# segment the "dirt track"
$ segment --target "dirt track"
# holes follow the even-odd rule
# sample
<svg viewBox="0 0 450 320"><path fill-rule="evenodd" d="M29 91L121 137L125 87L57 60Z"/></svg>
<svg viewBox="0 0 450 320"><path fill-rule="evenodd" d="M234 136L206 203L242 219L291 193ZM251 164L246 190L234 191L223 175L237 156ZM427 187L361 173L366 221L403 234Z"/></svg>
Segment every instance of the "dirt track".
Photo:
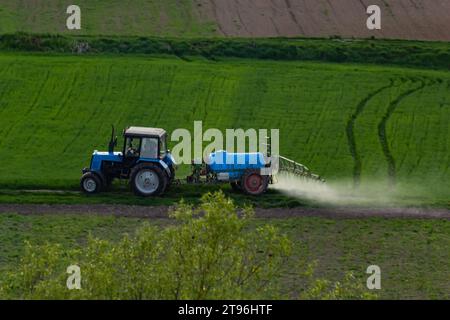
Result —
<svg viewBox="0 0 450 320"><path fill-rule="evenodd" d="M450 0L397 0L393 1L379 0L195 0L196 7L203 15L216 22L220 34L225 36L264 37L284 36L291 37L295 36L322 37L337 36L363 38L374 36L378 38L450 41ZM366 24L367 19L366 8L370 5L379 5L382 11L382 29L378 31L371 31L367 29Z"/></svg>
<svg viewBox="0 0 450 320"><path fill-rule="evenodd" d="M304 217L320 217L336 219L349 218L367 218L371 217L394 218L440 219L450 220L450 210L442 209L427 209L405 208L379 209L367 209L345 208L334 209L294 208L290 209L280 208L267 209L255 208L257 218L281 218ZM152 207L117 205L31 205L9 204L0 204L0 214L9 213L16 213L25 215L38 214L56 214L103 215L110 215L126 217L147 218L168 218L168 212L171 208L166 206Z"/></svg>

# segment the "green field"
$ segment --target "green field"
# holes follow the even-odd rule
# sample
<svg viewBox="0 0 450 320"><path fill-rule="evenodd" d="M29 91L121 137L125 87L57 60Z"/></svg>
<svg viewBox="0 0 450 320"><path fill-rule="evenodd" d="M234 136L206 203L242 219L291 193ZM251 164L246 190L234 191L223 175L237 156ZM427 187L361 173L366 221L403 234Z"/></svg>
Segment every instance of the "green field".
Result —
<svg viewBox="0 0 450 320"><path fill-rule="evenodd" d="M129 125L155 126L165 128L170 132L178 127L192 129L194 120L202 120L205 128L280 128L281 154L305 164L328 180L350 188L360 184L361 189L374 183L398 191L406 202L448 205L450 153L450 74L446 71L435 71L371 65L226 59L215 61L199 58L184 60L168 57L136 56L68 56L7 53L0 55L0 189L77 189L81 168L88 165L91 151L106 149L112 123L119 129Z"/></svg>
<svg viewBox="0 0 450 320"><path fill-rule="evenodd" d="M304 285L300 272L304 269L304 261L317 261L315 276L325 278L331 281L340 281L346 272L353 271L364 286L367 276L365 272L369 265L375 264L380 266L382 274L382 289L377 293L381 299L448 299L450 292L449 281L450 273L449 269L450 223L446 220L386 219L346 219L340 220L316 218L292 218L288 219L255 220L254 224L259 225L269 223L277 227L294 241L293 254L280 273L284 292L290 298L296 298ZM14 269L23 253L25 239L35 244L59 243L65 248L77 248L84 245L89 234L105 239L118 240L126 233L133 234L135 229L145 221L141 219L92 216L49 215L24 216L13 214L1 214L0 222L0 281L6 270ZM164 219L151 219L149 223L163 227L172 221Z"/></svg>
<svg viewBox="0 0 450 320"><path fill-rule="evenodd" d="M26 1L2 0L0 4L0 33L7 33L19 31L25 32L64 33L101 34L154 35L176 35L180 36L201 35L214 35L216 31L215 23L200 15L194 8L194 3L190 0L135 0L131 1L109 0L99 0L95 1L79 0L75 4L82 8L82 30L76 31L70 31L66 29L66 20L69 15L65 13L68 6L74 4L73 1L63 0L52 0L32 2Z"/></svg>
<svg viewBox="0 0 450 320"><path fill-rule="evenodd" d="M311 207L336 205L301 196L286 195L273 188L259 198L232 192L230 186L172 186L164 197L140 198L133 196L125 182L115 184L110 192L88 197L78 191L81 168L88 166L93 150L106 150L112 123L119 130L130 125L161 127L171 132L178 128L193 129L194 121L203 120L203 128L280 129L280 154L304 164L327 180L326 186L348 198L359 197L357 202L339 202L346 206L393 207L450 207L450 44L444 42L332 39L281 38L261 39L217 38L218 26L197 7L200 2L191 0L118 0L76 1L82 8L82 31L68 31L65 27L67 6L74 3L67 0L34 1L2 0L0 4L0 204L91 204L172 205L182 198L196 204L205 192L222 189L240 206L247 204L260 207ZM367 265L376 264L382 269L381 299L449 299L450 221L394 218L332 219L304 218L256 219L254 225L269 223L277 227L294 242L293 255L282 271L283 290L287 297L296 298L303 285L299 272L304 260L318 262L316 276L337 282L349 270L365 282ZM89 234L112 240L133 232L145 222L162 227L173 222L169 219L146 219L64 214L20 215L12 212L0 214L0 282L6 270L14 270L24 251L24 240L40 245L46 242L59 243L65 248L83 248ZM182 179L189 171L189 166L181 166L177 175Z"/></svg>

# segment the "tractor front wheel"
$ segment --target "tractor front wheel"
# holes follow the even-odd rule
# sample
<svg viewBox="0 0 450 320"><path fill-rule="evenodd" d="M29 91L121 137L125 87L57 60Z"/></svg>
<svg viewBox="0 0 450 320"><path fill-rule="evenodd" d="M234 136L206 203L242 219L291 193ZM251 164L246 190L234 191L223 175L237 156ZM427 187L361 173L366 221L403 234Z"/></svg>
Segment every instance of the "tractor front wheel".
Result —
<svg viewBox="0 0 450 320"><path fill-rule="evenodd" d="M150 164L142 164L135 167L132 172L130 178L130 182L132 189L136 195L142 196L146 197L159 195L165 191L168 181L167 177L162 170L158 166Z"/></svg>
<svg viewBox="0 0 450 320"><path fill-rule="evenodd" d="M259 170L249 170L243 175L241 185L243 191L247 194L257 196L262 194L267 191L269 181L268 177L261 175Z"/></svg>
<svg viewBox="0 0 450 320"><path fill-rule="evenodd" d="M82 189L84 193L89 194L93 194L97 193L101 190L102 186L102 184L100 178L96 175L90 172L86 172L82 177L80 183Z"/></svg>

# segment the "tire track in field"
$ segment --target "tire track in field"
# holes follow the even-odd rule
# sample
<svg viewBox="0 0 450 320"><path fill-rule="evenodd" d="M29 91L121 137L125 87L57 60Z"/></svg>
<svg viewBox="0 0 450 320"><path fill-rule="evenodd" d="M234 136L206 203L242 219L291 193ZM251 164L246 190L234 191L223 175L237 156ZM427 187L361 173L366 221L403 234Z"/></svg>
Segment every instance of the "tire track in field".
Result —
<svg viewBox="0 0 450 320"><path fill-rule="evenodd" d="M221 33L225 36L229 36L228 35L222 27L221 23L220 23L218 14L217 13L217 6L215 2L215 0L210 0L211 6L212 4L212 9L214 17L214 22L215 20L216 25Z"/></svg>
<svg viewBox="0 0 450 320"><path fill-rule="evenodd" d="M99 107L93 109L95 110L89 115L89 118L84 121L82 126L81 126L77 132L73 137L65 146L63 149L62 153L65 154L73 145L79 138L89 125L93 118L94 119L95 119L99 111ZM102 104L104 99L108 94L111 89L112 83L112 73L113 65L108 66L107 77L105 88L105 92L104 90L102 97L100 99L100 104Z"/></svg>
<svg viewBox="0 0 450 320"><path fill-rule="evenodd" d="M347 123L346 130L348 142L350 153L352 157L354 162L353 173L353 182L355 188L359 186L361 179L362 164L361 157L358 152L354 130L356 121L370 101L376 96L386 90L394 86L394 81L391 79L389 84L378 89L368 94L364 99L360 101Z"/></svg>
<svg viewBox="0 0 450 320"><path fill-rule="evenodd" d="M215 94L215 89L216 87L223 88L223 86L215 86L216 81L219 80L218 75L214 74L209 83L206 96L203 102L203 110L200 110L199 115L202 111L203 114L201 118L206 119L207 112L209 107L213 105L214 105L213 102Z"/></svg>
<svg viewBox="0 0 450 320"><path fill-rule="evenodd" d="M37 92L33 99L33 101L30 106L25 113L25 115L22 115L18 120L13 122L12 124L6 131L1 142L5 142L7 141L10 134L16 126L18 126L23 121L25 117L29 116L38 103L40 97L43 90L47 84L49 80L50 75L50 71L46 71L45 78L39 87ZM0 143L0 147L4 144Z"/></svg>
<svg viewBox="0 0 450 320"><path fill-rule="evenodd" d="M411 124L409 127L408 134L405 139L405 143L408 149L410 146L412 141L417 142L413 139L414 135L413 132L417 129L413 126L416 121L416 115L415 111L416 107L412 109L414 110L410 110L412 118L411 120ZM415 164L410 167L407 171L407 175L412 175L420 165L424 158L423 154L419 154L416 158ZM409 158L408 152L404 152L400 161L395 161L400 165L396 166L401 169L403 165ZM430 79L426 85L427 88L440 84L443 80L439 79ZM423 122L423 127L420 129L424 132L429 132L430 128L430 123L428 120Z"/></svg>
<svg viewBox="0 0 450 320"><path fill-rule="evenodd" d="M239 21L240 25L241 25L248 35L252 36L253 35L251 31L247 28L247 26L244 22L244 20L241 15L241 10L239 10L239 7L236 11L237 17ZM236 4L236 0L235 0L235 4Z"/></svg>
<svg viewBox="0 0 450 320"><path fill-rule="evenodd" d="M26 112L27 115L29 115L35 108L38 103L40 97L42 92L46 86L49 81L50 77L50 71L47 70L46 74L45 75L45 79L44 79L39 87L38 91L30 107Z"/></svg>
<svg viewBox="0 0 450 320"><path fill-rule="evenodd" d="M53 118L53 119L57 119L61 114L62 112L67 106L73 94L75 88L78 81L79 76L78 72L75 72L74 76L68 90L65 93L62 100L59 105L56 113Z"/></svg>
<svg viewBox="0 0 450 320"><path fill-rule="evenodd" d="M412 120L410 121L409 132L407 139L407 146L409 149L411 142L413 139L413 133L416 129L415 130L414 124L416 121L416 115L415 110L411 110ZM419 155L415 157L416 159L415 163L407 169L407 175L411 175L419 168L421 164L424 160L424 156L421 152ZM429 79L425 86L428 88L442 84L442 79L436 78L438 79ZM429 132L434 128L430 128L430 121L427 120L422 122L421 130L424 132ZM402 159L400 160L400 164L397 168L401 168L406 160L408 159L409 154L405 151L402 155ZM443 154L448 154L446 146ZM440 136L441 131L439 130L435 133ZM443 137L443 140L438 141L446 141L446 137ZM444 174L445 176L445 171Z"/></svg>
<svg viewBox="0 0 450 320"><path fill-rule="evenodd" d="M284 0L285 4L291 19L298 28L300 31L301 35L305 35L306 34L304 30L296 16L292 8L291 0ZM279 32L278 34L280 34Z"/></svg>
<svg viewBox="0 0 450 320"><path fill-rule="evenodd" d="M450 152L446 152L447 156L448 154L446 161L447 159L447 164L443 167L445 168L444 171L443 176L446 176L449 168L450 168ZM447 83L447 89L450 90L450 80L448 80ZM446 151L448 151L448 143L446 146ZM448 104L449 108L450 106L450 101ZM444 104L442 104L441 107L444 107Z"/></svg>
<svg viewBox="0 0 450 320"><path fill-rule="evenodd" d="M14 66L15 62L13 61L5 66L1 71L0 74L0 79L4 80L4 75L6 75L9 70ZM4 88L0 93L0 99L3 99L3 97L8 91L12 84L11 81L7 81L7 82ZM0 117L4 110L2 109L4 108L0 109ZM4 131L1 127L0 129L0 133L2 133Z"/></svg>
<svg viewBox="0 0 450 320"><path fill-rule="evenodd" d="M389 146L387 134L387 124L393 114L398 106L404 99L413 94L423 89L427 85L423 80L419 80L421 84L417 87L406 91L402 93L394 100L390 103L385 114L379 123L378 128L378 135L380 144L388 165L388 176L389 182L391 186L395 186L396 182L396 162L393 156Z"/></svg>
<svg viewBox="0 0 450 320"><path fill-rule="evenodd" d="M133 78L133 83L129 85L126 94L122 95L123 101L118 104L120 106L124 106L127 102L125 101L131 101L131 93L132 91L136 91L136 96L139 89L139 84L142 83L145 76L145 68L144 67L140 68L139 69L139 70L135 76ZM120 124L125 123L126 118L130 115L128 108L121 108L119 117L111 120L113 124ZM143 99L140 101L144 101Z"/></svg>
<svg viewBox="0 0 450 320"><path fill-rule="evenodd" d="M165 106L165 102L166 98L170 101L171 95L174 89L174 86L175 80L177 76L177 72L178 68L176 68L172 71L174 72L170 74L170 79L168 82L167 92L161 104L156 108L153 119L155 127L159 123L163 116L166 111L167 113L167 108L163 106Z"/></svg>

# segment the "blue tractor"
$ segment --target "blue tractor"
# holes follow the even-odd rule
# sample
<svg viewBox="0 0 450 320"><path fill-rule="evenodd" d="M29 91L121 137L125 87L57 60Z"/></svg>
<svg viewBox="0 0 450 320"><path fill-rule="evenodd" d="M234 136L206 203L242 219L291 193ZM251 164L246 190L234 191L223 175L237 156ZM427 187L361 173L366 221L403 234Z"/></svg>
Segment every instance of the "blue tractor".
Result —
<svg viewBox="0 0 450 320"><path fill-rule="evenodd" d="M108 152L102 152L94 151L91 160L90 167L82 170L83 173L80 184L83 191L88 194L93 194L104 190L111 185L114 179L125 179L129 180L130 185L135 194L142 196L150 196L163 194L175 177L175 162L167 147L167 134L165 130L157 128L129 127L123 131L124 142L122 152L114 152L114 148L117 144L117 137L114 137L114 127L112 134Z"/></svg>
<svg viewBox="0 0 450 320"><path fill-rule="evenodd" d="M167 147L167 134L165 130L156 128L130 127L123 131L124 142L122 152L113 152L117 142L113 129L108 152L102 152L94 151L91 160L90 167L82 170L81 187L86 194L94 194L106 189L110 186L114 179L127 179L132 189L136 195L147 197L163 194L171 183L207 184L230 183L232 188L237 191L256 196L263 194L268 188L269 184L274 183L275 178L264 169L271 167L270 156L260 152L250 153L231 153L224 151L217 151L210 154L206 163L202 161L193 161L192 166L192 173L183 181L175 179L175 171L176 165L173 157ZM320 177L311 173L305 166L278 155L279 166L277 171L285 171L303 178L323 181Z"/></svg>

